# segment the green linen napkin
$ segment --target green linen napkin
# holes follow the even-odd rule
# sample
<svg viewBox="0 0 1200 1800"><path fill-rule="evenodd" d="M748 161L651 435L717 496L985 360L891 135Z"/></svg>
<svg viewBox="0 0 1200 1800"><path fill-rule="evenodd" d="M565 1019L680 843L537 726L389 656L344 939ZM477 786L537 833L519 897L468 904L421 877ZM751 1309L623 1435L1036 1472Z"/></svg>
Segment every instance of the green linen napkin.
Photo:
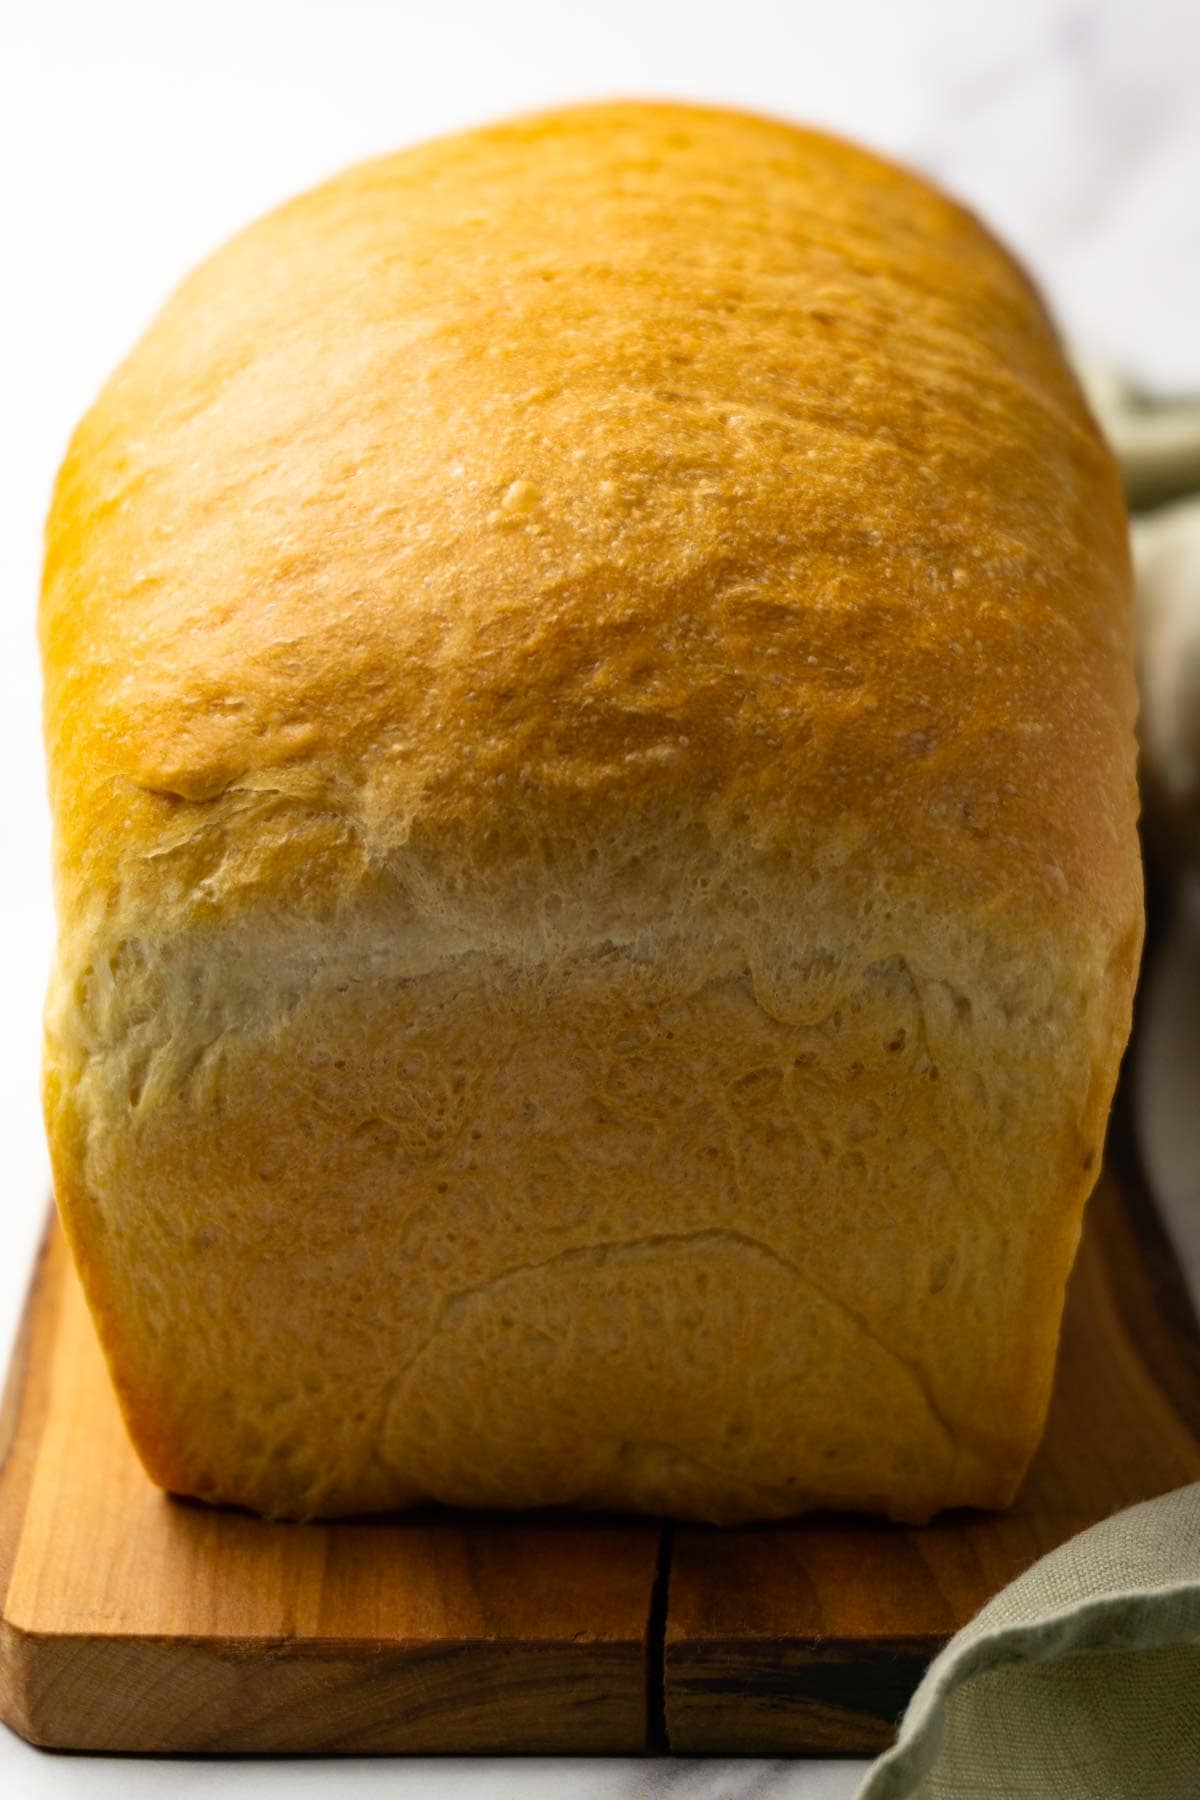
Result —
<svg viewBox="0 0 1200 1800"><path fill-rule="evenodd" d="M1073 360L1093 411L1120 462L1129 508L1139 512L1187 493L1200 491L1200 394L1178 397L1151 394L1109 363L1084 354L1074 354Z"/></svg>
<svg viewBox="0 0 1200 1800"><path fill-rule="evenodd" d="M1066 1542L997 1595L933 1662L907 1709L894 1748L871 1767L856 1800L1197 1800L1200 1795L1200 1488L1199 1483L1124 1511Z"/></svg>
<svg viewBox="0 0 1200 1800"><path fill-rule="evenodd" d="M1156 874L1200 865L1200 395L1176 399L1153 398L1108 365L1077 356L1076 363L1095 415L1117 454L1134 519L1132 536L1136 575L1136 623L1141 710L1140 737L1145 843Z"/></svg>
<svg viewBox="0 0 1200 1800"><path fill-rule="evenodd" d="M1171 875L1187 867L1200 868L1200 497L1195 496L1134 519L1133 542L1137 579L1137 636L1141 713L1140 730L1144 841L1153 865Z"/></svg>
<svg viewBox="0 0 1200 1800"><path fill-rule="evenodd" d="M856 1800L1200 1800L1200 1490L1200 1483L1120 1512L1065 1543L997 1595L933 1662L903 1717L895 1746L868 1771ZM1082 370L1093 406L1121 461L1131 506L1160 505L1135 521L1143 786L1153 849L1170 872L1200 864L1200 495L1180 503L1177 497L1200 487L1200 402L1153 406L1113 372L1084 364Z"/></svg>

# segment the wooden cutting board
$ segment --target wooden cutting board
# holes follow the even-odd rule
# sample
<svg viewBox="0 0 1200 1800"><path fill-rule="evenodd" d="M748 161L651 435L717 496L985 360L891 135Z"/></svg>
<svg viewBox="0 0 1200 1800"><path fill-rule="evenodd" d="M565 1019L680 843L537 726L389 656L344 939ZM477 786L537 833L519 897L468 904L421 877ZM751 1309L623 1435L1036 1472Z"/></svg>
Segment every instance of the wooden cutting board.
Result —
<svg viewBox="0 0 1200 1800"><path fill-rule="evenodd" d="M279 1525L165 1498L146 1481L127 1443L92 1328L57 1225L48 1228L11 1374L0 1430L0 1717L40 1745L110 1751L865 1753L881 1748L929 1659L987 1598L1052 1546L1113 1510L1200 1477L1200 1336L1177 1268L1120 1135L1092 1205L1070 1293L1057 1386L1046 1440L1016 1506L1006 1515L955 1514L919 1531L831 1517L778 1526L717 1530L571 1515L429 1515L305 1526Z"/></svg>

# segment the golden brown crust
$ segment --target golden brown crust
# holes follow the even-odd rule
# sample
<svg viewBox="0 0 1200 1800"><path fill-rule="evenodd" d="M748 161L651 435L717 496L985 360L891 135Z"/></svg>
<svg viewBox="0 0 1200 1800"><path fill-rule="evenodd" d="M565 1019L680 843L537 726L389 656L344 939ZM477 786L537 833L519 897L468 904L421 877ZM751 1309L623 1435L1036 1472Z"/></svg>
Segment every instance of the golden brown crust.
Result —
<svg viewBox="0 0 1200 1800"><path fill-rule="evenodd" d="M969 215L913 177L832 138L733 112L623 102L520 120L363 165L259 222L187 281L75 433L48 527L42 630L61 936L49 1013L48 1114L61 1203L145 1450L161 1478L282 1510L406 1497L593 1497L729 1517L789 1510L796 1492L908 1513L1009 1494L1041 1426L1064 1282L1125 1036L1140 937L1128 552L1117 478L1027 279ZM380 1398L442 1305L543 1254L581 1272L573 1316L604 1310L603 1281L671 1210L760 1303L727 1395L670 1389L681 1439L635 1456L570 1477L622 1412L582 1374L595 1345L558 1365L558 1423L521 1464L508 1413L478 1443L502 1482L449 1473L470 1433L426 1471ZM492 1260L422 1264L429 1308L394 1310L345 1478L319 1469L324 1413L298 1415L304 1477L250 1476L205 1357L187 1406L216 1474L200 1469L184 1418L162 1430L216 1207L229 1252L208 1275L216 1312L267 1244L243 1229L265 1203L249 1172L266 1118L285 1153L265 1213L293 1219L293 1280L333 1254L321 1231L361 1200L378 1266L394 1284L408 1217L474 1193ZM664 1083L648 1114L658 1171L565 1239L560 1198L519 1199L546 1142L490 1116L493 1186L477 1193L462 1144L383 1159L355 1131L416 1104L372 1005L391 989L417 1017L436 1002L448 1044L481 1010L479 1108L497 1107L523 1030L539 1048L534 1090L572 1057L593 1085L557 1103L577 1150L600 1127L601 1038L649 1030ZM797 1368L817 1354L841 1371L840 1404L889 1392L876 1468L832 1488L761 1421L741 1452L703 1436L742 1416L754 1368ZM735 1110L711 1189L674 1142L686 1090L725 1118L738 1081L791 1069L770 1118ZM636 1276L674 1320L660 1359L677 1376L697 1345L675 1313L689 1279L682 1247ZM723 982L750 994L718 1067L660 1034L665 1009L701 1039ZM341 1067L313 1127L302 1077L318 1014ZM271 1343L223 1350L250 1435ZM466 1337L440 1328L447 1410L479 1391ZM824 1325L808 1345L769 1331L779 1281ZM610 954L622 970L585 1045L572 1021ZM492 1338L489 1382L550 1381ZM839 1256L862 1297L854 1391ZM888 1255L860 1260L863 1224L887 1194ZM315 1347L349 1384L364 1372L352 1336ZM928 1255L949 1257L952 1308L930 1303ZM778 1412L793 1433L823 1414L816 1393ZM919 1219L942 1192L948 1223L932 1252ZM938 1415L947 1396L955 1454L937 1457ZM733 1177L771 1141L776 1173ZM818 1094L841 1148L821 1161ZM346 1303L332 1272L309 1319ZM542 1234L530 1260L504 1232ZM803 1286L814 1257L831 1300ZM1007 1257L992 1300L980 1272Z"/></svg>

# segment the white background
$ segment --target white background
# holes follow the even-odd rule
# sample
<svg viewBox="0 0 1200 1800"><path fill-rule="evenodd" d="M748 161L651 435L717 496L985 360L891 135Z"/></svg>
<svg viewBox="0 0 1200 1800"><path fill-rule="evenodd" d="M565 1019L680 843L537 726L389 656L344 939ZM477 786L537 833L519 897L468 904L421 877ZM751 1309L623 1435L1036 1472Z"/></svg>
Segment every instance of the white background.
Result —
<svg viewBox="0 0 1200 1800"><path fill-rule="evenodd" d="M0 764L7 774L5 827L0 837L0 944L6 947L0 1025L0 1138L7 1180L0 1206L0 1355L7 1349L45 1204L46 1178L37 1107L38 1013L51 935L34 627L41 526L56 465L75 418L189 264L262 209L357 157L513 110L588 95L647 93L738 102L830 125L921 165L976 205L1031 262L1072 334L1091 348L1115 354L1153 386L1200 386L1200 9L1194 0L800 0L710 0L384 4L384 0L207 0L201 5L162 0L0 0ZM0 1729L0 1787L10 1794L256 1795L322 1788L406 1796L521 1794L523 1800L660 1793L718 1800L742 1794L849 1795L858 1772L843 1765L627 1764L348 1764L122 1763L37 1756Z"/></svg>

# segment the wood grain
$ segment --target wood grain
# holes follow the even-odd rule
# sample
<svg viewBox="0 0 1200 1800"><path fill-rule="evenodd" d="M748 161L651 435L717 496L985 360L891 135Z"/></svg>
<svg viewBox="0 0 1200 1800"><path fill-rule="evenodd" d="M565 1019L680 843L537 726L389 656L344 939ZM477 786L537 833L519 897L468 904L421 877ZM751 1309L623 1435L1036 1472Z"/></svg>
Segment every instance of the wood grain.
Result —
<svg viewBox="0 0 1200 1800"><path fill-rule="evenodd" d="M61 1234L52 1226L42 1253L6 1409L14 1423L0 1486L0 1713L22 1734L43 1745L114 1751L635 1751L646 1745L647 1631L660 1534L655 1524L558 1516L430 1516L309 1526L282 1525L169 1500L147 1482L129 1447Z"/></svg>
<svg viewBox="0 0 1200 1800"><path fill-rule="evenodd" d="M1120 1131L1111 1158L1092 1202L1068 1297L1055 1389L1046 1437L1014 1507L1005 1514L948 1514L920 1531L831 1517L719 1532L683 1527L673 1534L664 1675L666 1732L678 1753L875 1752L890 1745L898 1717L931 1656L1001 1587L1066 1538L1125 1506L1200 1478L1200 1336L1185 1288Z"/></svg>
<svg viewBox="0 0 1200 1800"><path fill-rule="evenodd" d="M1114 1158L1093 1201L1071 1288L1048 1436L1016 1505L1007 1515L948 1515L921 1531L832 1517L748 1529L663 1528L655 1522L561 1515L431 1514L310 1526L278 1525L167 1499L148 1483L129 1448L81 1294L57 1226L47 1232L0 1422L0 1716L39 1744L112 1751L645 1752L868 1752L881 1748L931 1655L989 1597L1047 1549L1121 1506L1200 1477L1200 1335L1172 1255L1118 1132Z"/></svg>

